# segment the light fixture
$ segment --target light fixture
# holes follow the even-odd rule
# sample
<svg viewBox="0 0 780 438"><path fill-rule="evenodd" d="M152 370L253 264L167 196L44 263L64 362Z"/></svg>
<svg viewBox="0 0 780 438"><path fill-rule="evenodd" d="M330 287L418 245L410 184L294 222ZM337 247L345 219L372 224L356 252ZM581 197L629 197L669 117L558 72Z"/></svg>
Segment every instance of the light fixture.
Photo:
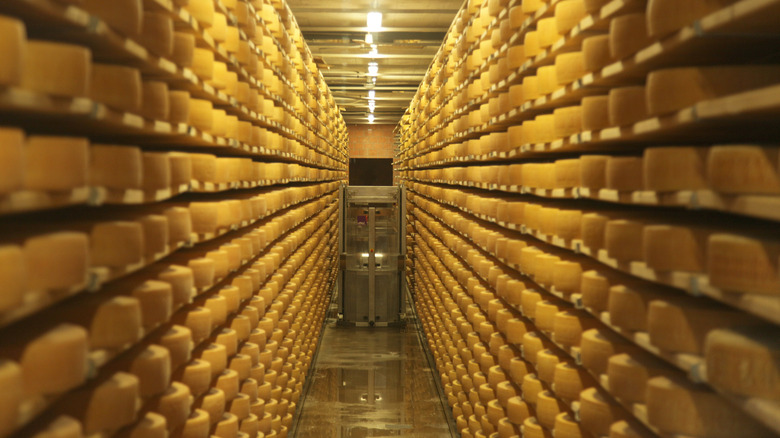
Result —
<svg viewBox="0 0 780 438"><path fill-rule="evenodd" d="M368 107L370 112L373 113L375 110L376 106L374 101L369 101L369 103Z"/></svg>
<svg viewBox="0 0 780 438"><path fill-rule="evenodd" d="M372 78L372 83L375 84L376 84L377 78L375 77Z"/></svg>
<svg viewBox="0 0 780 438"><path fill-rule="evenodd" d="M367 33L365 39L366 44L374 45L373 44L373 34L371 33Z"/></svg>
<svg viewBox="0 0 780 438"><path fill-rule="evenodd" d="M377 56L378 54L378 50L376 46L377 45L372 45L372 49L370 50L369 55L373 56Z"/></svg>
<svg viewBox="0 0 780 438"><path fill-rule="evenodd" d="M376 95L376 94L375 90L369 90L368 93L368 98L371 99L375 99Z"/></svg>
<svg viewBox="0 0 780 438"><path fill-rule="evenodd" d="M367 15L367 26L370 31L377 31L381 29L382 25L382 12L369 12Z"/></svg>
<svg viewBox="0 0 780 438"><path fill-rule="evenodd" d="M378 74L378 63L374 62L370 62L368 65L368 75L371 76L377 76Z"/></svg>
<svg viewBox="0 0 780 438"><path fill-rule="evenodd" d="M370 114L369 113L368 118L369 123L373 123L375 119L375 118L374 114Z"/></svg>

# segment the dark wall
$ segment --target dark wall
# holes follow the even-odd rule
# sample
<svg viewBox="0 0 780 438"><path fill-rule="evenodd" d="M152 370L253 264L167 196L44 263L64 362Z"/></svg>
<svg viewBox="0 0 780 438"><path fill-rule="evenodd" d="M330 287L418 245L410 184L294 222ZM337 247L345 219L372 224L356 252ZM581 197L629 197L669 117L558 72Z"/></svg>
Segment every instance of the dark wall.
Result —
<svg viewBox="0 0 780 438"><path fill-rule="evenodd" d="M392 159L372 159L354 158L349 160L349 185L366 186L388 186L393 185L393 178Z"/></svg>

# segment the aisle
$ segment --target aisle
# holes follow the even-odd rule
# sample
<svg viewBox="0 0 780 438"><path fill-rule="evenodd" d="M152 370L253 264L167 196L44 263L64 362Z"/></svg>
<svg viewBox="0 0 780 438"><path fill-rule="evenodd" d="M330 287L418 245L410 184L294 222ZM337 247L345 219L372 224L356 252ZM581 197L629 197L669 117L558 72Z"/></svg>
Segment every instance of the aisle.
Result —
<svg viewBox="0 0 780 438"><path fill-rule="evenodd" d="M299 438L316 437L342 437L346 438L392 436L443 438L452 437L431 372L413 323L406 328L356 328L336 327L333 322L326 326L314 368L311 387L301 402L302 409L294 436Z"/></svg>

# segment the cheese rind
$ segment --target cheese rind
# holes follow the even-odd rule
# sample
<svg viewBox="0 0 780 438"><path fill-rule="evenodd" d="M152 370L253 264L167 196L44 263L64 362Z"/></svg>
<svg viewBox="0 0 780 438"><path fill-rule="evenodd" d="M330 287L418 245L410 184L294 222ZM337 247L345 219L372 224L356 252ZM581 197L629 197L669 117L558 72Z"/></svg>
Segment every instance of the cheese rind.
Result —
<svg viewBox="0 0 780 438"><path fill-rule="evenodd" d="M88 332L79 326L69 325L60 325L27 344L20 360L25 390L28 394L57 394L71 389L82 383L87 377Z"/></svg>
<svg viewBox="0 0 780 438"><path fill-rule="evenodd" d="M66 191L86 186L87 182L89 155L89 145L87 140L82 138L60 137L32 136L27 139L24 176L25 180L25 188L32 190L53 191Z"/></svg>
<svg viewBox="0 0 780 438"><path fill-rule="evenodd" d="M61 96L72 97L85 97L89 95L91 79L91 54L90 50L82 46L44 41L30 40L26 45L24 72L21 82L21 87L29 90Z"/></svg>
<svg viewBox="0 0 780 438"><path fill-rule="evenodd" d="M780 399L780 345L775 328L761 326L752 329L744 328L714 330L707 335L705 349L708 383L721 390L749 397L776 400Z"/></svg>
<svg viewBox="0 0 780 438"><path fill-rule="evenodd" d="M4 61L0 66L0 85L7 85L11 86L18 85L22 79L24 72L26 49L25 45L26 37L26 30L23 22L14 18L4 16L0 16L0 53L2 53Z"/></svg>

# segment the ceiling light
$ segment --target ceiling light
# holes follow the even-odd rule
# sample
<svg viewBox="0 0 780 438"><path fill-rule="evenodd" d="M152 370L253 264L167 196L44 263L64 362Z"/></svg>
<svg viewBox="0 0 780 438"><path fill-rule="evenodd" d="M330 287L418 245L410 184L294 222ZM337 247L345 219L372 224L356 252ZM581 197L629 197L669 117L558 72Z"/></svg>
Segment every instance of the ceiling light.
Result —
<svg viewBox="0 0 780 438"><path fill-rule="evenodd" d="M374 78L373 76L372 81L375 85L376 83L377 78L375 77Z"/></svg>
<svg viewBox="0 0 780 438"><path fill-rule="evenodd" d="M369 12L367 15L367 26L370 31L379 31L382 26L382 12Z"/></svg>
<svg viewBox="0 0 780 438"><path fill-rule="evenodd" d="M369 123L373 123L375 119L375 118L374 114L370 114L369 113L368 118Z"/></svg>
<svg viewBox="0 0 780 438"><path fill-rule="evenodd" d="M375 90L369 90L368 93L368 98L371 99L375 99L376 94Z"/></svg>
<svg viewBox="0 0 780 438"><path fill-rule="evenodd" d="M373 36L371 33L367 33L365 39L366 44L372 44L373 46Z"/></svg>
<svg viewBox="0 0 780 438"><path fill-rule="evenodd" d="M377 76L378 74L378 64L375 62L370 62L368 65L368 75L373 76Z"/></svg>
<svg viewBox="0 0 780 438"><path fill-rule="evenodd" d="M376 46L372 46L374 47L370 50L369 55L373 56L377 56L378 54L378 48L377 50Z"/></svg>

